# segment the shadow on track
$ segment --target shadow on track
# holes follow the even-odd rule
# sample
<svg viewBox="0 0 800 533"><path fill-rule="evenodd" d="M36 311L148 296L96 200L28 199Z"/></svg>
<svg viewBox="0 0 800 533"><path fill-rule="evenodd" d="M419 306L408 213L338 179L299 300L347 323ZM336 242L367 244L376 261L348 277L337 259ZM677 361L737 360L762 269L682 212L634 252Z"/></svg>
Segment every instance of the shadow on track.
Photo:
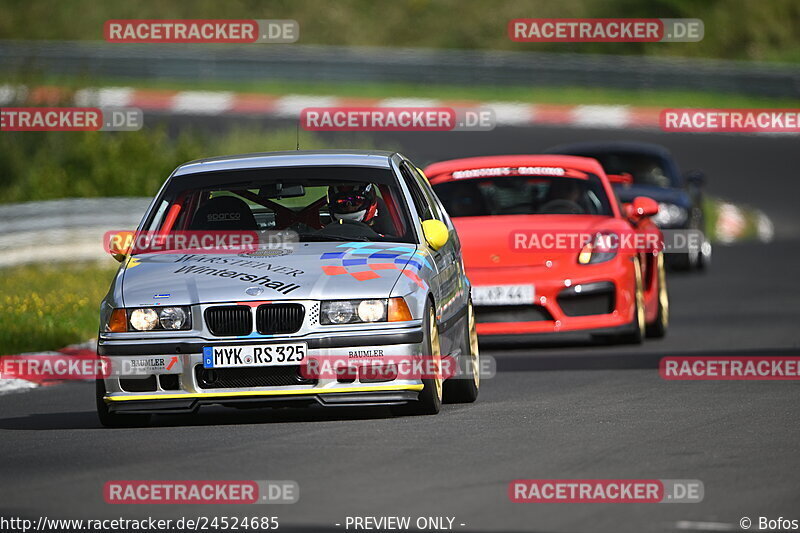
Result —
<svg viewBox="0 0 800 533"><path fill-rule="evenodd" d="M206 407L194 414L166 415L155 415L150 426L142 428L105 428L101 426L94 411L67 412L34 414L26 416L0 419L0 430L96 430L119 431L144 431L179 426L212 426L281 423L345 421L370 420L388 418L393 416L387 407L362 407L358 408L346 407L323 408L319 407L301 408L266 408L250 409L246 411L220 407Z"/></svg>
<svg viewBox="0 0 800 533"><path fill-rule="evenodd" d="M666 355L662 352L632 352L605 354L588 353L584 354L577 354L539 355L534 352L527 351L523 353L517 353L495 356L498 373L507 372L519 372L565 370L613 370L636 369L657 369L661 358ZM760 356L785 357L798 356L798 350L791 348L776 348L774 349L759 349L689 352L678 352L670 355L686 357Z"/></svg>

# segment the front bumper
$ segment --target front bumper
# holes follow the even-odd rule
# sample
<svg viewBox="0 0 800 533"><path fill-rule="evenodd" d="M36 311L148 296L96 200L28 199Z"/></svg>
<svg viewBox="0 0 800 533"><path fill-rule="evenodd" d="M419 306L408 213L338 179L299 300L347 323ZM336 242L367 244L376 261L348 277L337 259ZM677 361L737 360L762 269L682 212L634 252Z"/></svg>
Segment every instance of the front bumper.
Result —
<svg viewBox="0 0 800 533"><path fill-rule="evenodd" d="M488 306L475 306L478 335L496 337L518 335L534 335L576 332L589 333L601 333L626 330L634 320L635 286L635 268L630 258L622 256L606 263L566 268L530 268L476 269L467 273L473 285L534 284L534 302L530 305Z"/></svg>
<svg viewBox="0 0 800 533"><path fill-rule="evenodd" d="M291 378L290 367L249 367L266 379L264 383L254 386L247 380L226 380L224 386L217 386L215 381L204 381L203 346L230 346L302 341L307 343L307 357L331 357L375 361L387 356L422 356L422 327L418 325L413 327L372 332L368 335L351 335L349 344L344 336L231 340L191 338L130 341L101 337L97 352L111 362L112 373L104 380L106 393L103 399L112 413L191 413L206 405L220 405L236 407L305 406L311 405L342 406L396 405L414 401L423 387L422 380L398 379L378 382L356 379L339 380L322 377L315 379ZM267 369L279 369L278 383L270 385L272 378Z"/></svg>

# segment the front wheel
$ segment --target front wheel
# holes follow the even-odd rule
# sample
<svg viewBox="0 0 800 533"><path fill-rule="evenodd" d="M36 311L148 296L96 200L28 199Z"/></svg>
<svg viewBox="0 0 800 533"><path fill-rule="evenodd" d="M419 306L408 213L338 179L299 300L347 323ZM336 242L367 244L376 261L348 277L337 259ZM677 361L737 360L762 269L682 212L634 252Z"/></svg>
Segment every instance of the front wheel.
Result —
<svg viewBox="0 0 800 533"><path fill-rule="evenodd" d="M459 375L448 380L444 384L444 393L443 398L446 403L471 403L477 400L480 384L480 363L477 331L472 302L470 301L467 307L467 322L461 356L458 364ZM463 375L460 373L463 368Z"/></svg>
<svg viewBox="0 0 800 533"><path fill-rule="evenodd" d="M664 264L663 254L659 256L657 265L658 285L658 292L657 296L658 300L657 314L655 320L646 326L646 336L650 338L663 338L666 334L669 322L669 300L667 290L666 276Z"/></svg>
<svg viewBox="0 0 800 533"><path fill-rule="evenodd" d="M641 344L645 338L646 322L643 281L641 269L638 259L634 260L635 270L634 294L635 296L633 318L632 323L628 326L629 331L621 334L607 335L598 335L594 336L597 340L607 342L613 344Z"/></svg>
<svg viewBox="0 0 800 533"><path fill-rule="evenodd" d="M95 388L96 396L96 407L99 419L101 424L106 427L137 427L148 426L152 415L146 414L118 414L110 412L104 399L105 393L105 385L103 379L97 379Z"/></svg>
<svg viewBox="0 0 800 533"><path fill-rule="evenodd" d="M443 397L443 387L441 371L441 352L438 327L436 323L433 306L429 303L426 308L424 324L423 357L431 359L438 369L435 376L421 379L424 387L419 394L418 400L395 408L392 411L399 415L429 415L436 414L440 411Z"/></svg>

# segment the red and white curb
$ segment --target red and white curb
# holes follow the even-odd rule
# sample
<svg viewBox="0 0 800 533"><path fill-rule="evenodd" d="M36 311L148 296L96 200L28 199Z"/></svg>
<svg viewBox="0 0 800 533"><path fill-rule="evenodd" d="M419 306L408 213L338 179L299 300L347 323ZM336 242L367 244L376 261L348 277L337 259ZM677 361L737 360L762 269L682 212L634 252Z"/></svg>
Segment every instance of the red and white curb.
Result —
<svg viewBox="0 0 800 533"><path fill-rule="evenodd" d="M84 357L96 355L96 340L90 340L83 343L69 346L57 351L42 351L17 354L19 356L63 356ZM42 380L11 378L0 379L0 395L9 393L20 392L33 389L42 386L47 386L60 383L64 380L51 380L53 379Z"/></svg>
<svg viewBox="0 0 800 533"><path fill-rule="evenodd" d="M494 110L497 125L550 125L595 128L632 128L655 129L659 127L660 108L634 107L622 105L570 105L536 104L506 101L448 100L413 98L358 98L305 95L276 95L222 91L180 91L123 87L86 88L75 91L53 86L31 87L5 85L0 87L0 105L24 103L30 105L65 105L70 102L81 107L135 107L145 111L177 114L217 116L222 115L253 115L280 118L298 118L305 107L351 107L356 106L405 107L489 108Z"/></svg>

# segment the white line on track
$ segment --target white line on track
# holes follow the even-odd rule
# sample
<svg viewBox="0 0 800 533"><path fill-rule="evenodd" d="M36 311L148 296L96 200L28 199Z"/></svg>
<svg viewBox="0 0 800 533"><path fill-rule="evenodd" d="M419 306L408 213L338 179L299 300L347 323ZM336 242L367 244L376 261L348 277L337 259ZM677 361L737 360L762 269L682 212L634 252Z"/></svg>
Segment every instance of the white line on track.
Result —
<svg viewBox="0 0 800 533"><path fill-rule="evenodd" d="M675 523L675 528L679 530L692 531L703 531L707 532L724 531L734 531L740 529L738 525L726 523L716 522L692 521L679 521Z"/></svg>

